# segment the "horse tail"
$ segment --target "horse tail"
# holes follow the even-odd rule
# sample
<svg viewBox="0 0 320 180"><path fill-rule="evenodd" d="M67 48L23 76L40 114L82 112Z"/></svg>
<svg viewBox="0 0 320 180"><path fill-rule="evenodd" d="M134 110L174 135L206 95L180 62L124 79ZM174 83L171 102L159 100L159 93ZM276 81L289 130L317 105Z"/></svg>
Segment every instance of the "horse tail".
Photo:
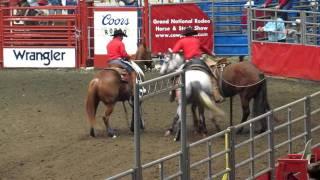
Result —
<svg viewBox="0 0 320 180"><path fill-rule="evenodd" d="M254 97L253 108L253 116L255 117L259 115L263 114L269 111L270 109L270 105L268 101L267 94L267 82L265 78L261 83L261 85L259 89L258 90L258 94ZM261 125L261 131L265 131L267 128L267 126L266 119L264 119L260 121ZM264 76L263 77L264 79Z"/></svg>
<svg viewBox="0 0 320 180"><path fill-rule="evenodd" d="M97 92L97 85L98 81L97 79L93 79L89 84L88 89L86 103L86 109L87 115L91 130L91 136L94 136L93 131L94 127L96 123L96 117L95 119L96 112L99 102Z"/></svg>
<svg viewBox="0 0 320 180"><path fill-rule="evenodd" d="M198 101L208 109L212 110L212 111L218 115L218 116L223 117L225 116L225 114L212 100L207 94L208 93L204 92L201 88L201 85L199 81L196 81L191 83L192 89L193 94L195 94L197 98Z"/></svg>
<svg viewBox="0 0 320 180"><path fill-rule="evenodd" d="M270 107L267 96L267 84L266 80L263 80L256 96L254 98L254 102L253 107L254 105L253 111L253 115L256 116L260 115L264 113L265 113L270 110Z"/></svg>

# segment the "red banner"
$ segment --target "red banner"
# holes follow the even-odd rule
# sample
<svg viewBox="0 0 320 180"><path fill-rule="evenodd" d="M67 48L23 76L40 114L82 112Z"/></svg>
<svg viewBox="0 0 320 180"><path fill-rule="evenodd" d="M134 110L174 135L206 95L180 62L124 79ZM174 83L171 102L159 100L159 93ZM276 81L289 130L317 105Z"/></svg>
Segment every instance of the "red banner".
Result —
<svg viewBox="0 0 320 180"><path fill-rule="evenodd" d="M168 5L157 5L151 6L151 35L152 53L167 52L168 48L173 48L174 45L181 36L182 31L187 27L192 27L200 33L196 36L201 40L202 45L212 51L213 49L213 26L211 21L205 13L195 4L172 4Z"/></svg>
<svg viewBox="0 0 320 180"><path fill-rule="evenodd" d="M267 43L253 42L252 45L252 59L253 63L257 65L259 69L260 69L268 74L279 76L296 78L310 80L320 80L320 46L311 46L299 45L287 44Z"/></svg>

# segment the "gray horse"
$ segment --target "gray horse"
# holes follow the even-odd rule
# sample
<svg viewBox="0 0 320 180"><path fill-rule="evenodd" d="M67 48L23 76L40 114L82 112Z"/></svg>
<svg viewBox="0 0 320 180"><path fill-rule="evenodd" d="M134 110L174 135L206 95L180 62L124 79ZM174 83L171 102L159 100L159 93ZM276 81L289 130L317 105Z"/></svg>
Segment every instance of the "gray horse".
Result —
<svg viewBox="0 0 320 180"><path fill-rule="evenodd" d="M160 74L162 75L173 72L178 69L185 68L185 74L186 80L185 84L187 103L191 104L191 108L193 116L193 120L198 132L206 136L207 132L205 122L204 109L206 108L211 110L217 117L224 117L225 115L223 111L219 108L216 105L212 99L212 87L211 78L207 71L206 73L204 66L203 68L201 64L196 64L190 63L190 65L184 65L184 61L183 57L179 54L169 52L164 55L164 59L160 69ZM178 93L177 98L178 105L177 112L171 127L166 133L167 136L172 133L176 127L177 128L175 139L173 140L178 141L180 137L180 126L179 126L181 119L180 111L181 107L181 98ZM211 119L215 125L217 130L221 130L212 115ZM199 119L196 113L197 108L199 113Z"/></svg>

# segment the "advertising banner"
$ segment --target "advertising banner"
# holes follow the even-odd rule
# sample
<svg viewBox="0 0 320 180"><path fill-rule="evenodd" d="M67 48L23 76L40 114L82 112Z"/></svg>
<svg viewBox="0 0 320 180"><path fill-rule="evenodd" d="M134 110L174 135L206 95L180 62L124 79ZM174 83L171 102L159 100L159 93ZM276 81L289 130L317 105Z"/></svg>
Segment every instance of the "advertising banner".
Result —
<svg viewBox="0 0 320 180"><path fill-rule="evenodd" d="M170 4L168 5L159 5L151 6L151 44L153 53L162 52L167 52L168 48L172 48L181 36L182 31L187 27L192 27L199 32L197 36L200 40L203 46L207 48L212 51L213 49L213 26L211 21L205 13L195 4Z"/></svg>
<svg viewBox="0 0 320 180"><path fill-rule="evenodd" d="M136 9L128 10L117 11L113 10L95 11L94 14L94 45L95 65L102 66L106 67L107 55L106 45L112 40L113 36L111 36L116 29L122 29L126 33L128 37L124 37L123 41L125 45L128 54L135 54L137 49L138 35L138 14Z"/></svg>
<svg viewBox="0 0 320 180"><path fill-rule="evenodd" d="M4 48L3 53L3 57L5 57L4 62L4 67L21 68L72 68L76 67L76 61L75 48Z"/></svg>

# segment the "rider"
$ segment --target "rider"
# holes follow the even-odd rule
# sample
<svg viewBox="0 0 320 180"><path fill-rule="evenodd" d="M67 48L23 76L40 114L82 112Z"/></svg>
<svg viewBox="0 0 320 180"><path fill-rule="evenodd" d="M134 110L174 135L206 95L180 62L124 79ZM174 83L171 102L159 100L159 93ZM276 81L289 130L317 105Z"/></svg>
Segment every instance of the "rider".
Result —
<svg viewBox="0 0 320 180"><path fill-rule="evenodd" d="M120 29L116 29L118 30L115 30L113 35L110 35L114 37L113 38L107 45L107 50L108 64L111 65L117 65L122 67L126 69L131 80L129 83L130 87L133 87L134 83L136 79L136 74L134 70L130 64L129 59L130 61L130 57L126 51L124 43L122 42L123 38L128 36Z"/></svg>
<svg viewBox="0 0 320 180"><path fill-rule="evenodd" d="M208 55L214 56L215 54L205 47L201 45L201 43L199 39L193 36L198 34L198 32L191 27L187 27L182 33L184 37L178 40L172 49L173 53L179 53L181 49L182 50L184 54L184 58L186 62L193 60L200 60L203 53L210 54ZM216 102L220 102L223 101L223 98L219 91L217 82L212 75L211 81L212 79L213 89L213 96ZM173 98L174 94L174 93L171 92L171 99Z"/></svg>

